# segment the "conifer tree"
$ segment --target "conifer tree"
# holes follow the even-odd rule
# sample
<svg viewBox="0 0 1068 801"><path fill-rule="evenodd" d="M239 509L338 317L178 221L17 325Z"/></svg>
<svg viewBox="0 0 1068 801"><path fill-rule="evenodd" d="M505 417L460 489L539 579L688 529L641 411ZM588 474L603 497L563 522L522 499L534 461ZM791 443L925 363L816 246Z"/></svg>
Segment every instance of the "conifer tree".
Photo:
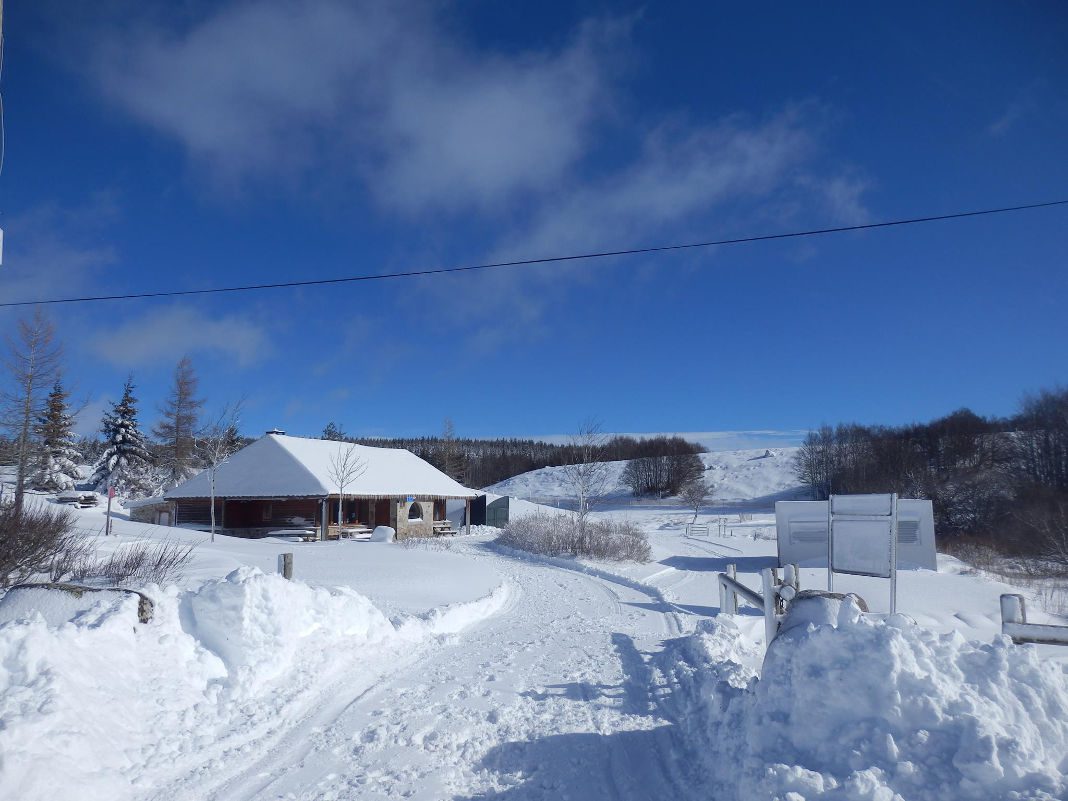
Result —
<svg viewBox="0 0 1068 801"><path fill-rule="evenodd" d="M73 431L73 420L68 402L69 394L63 387L61 380L57 379L46 399L45 410L38 420L38 434L42 443L42 460L34 483L38 488L54 492L60 492L74 488L77 476L77 466L82 459L76 447Z"/></svg>
<svg viewBox="0 0 1068 801"><path fill-rule="evenodd" d="M185 356L179 361L174 374L174 383L170 395L160 410L162 416L152 433L161 443L159 465L164 470L166 486L174 486L195 475L198 470L196 463L195 441L198 430L200 413L204 400L197 397L198 382L189 357Z"/></svg>
<svg viewBox="0 0 1068 801"><path fill-rule="evenodd" d="M137 401L133 394L134 387L131 376L125 383L122 397L103 418L103 431L106 447L98 463L94 479L101 490L110 484L121 496L134 496L151 491L151 479L149 473L151 456L147 449L137 419Z"/></svg>

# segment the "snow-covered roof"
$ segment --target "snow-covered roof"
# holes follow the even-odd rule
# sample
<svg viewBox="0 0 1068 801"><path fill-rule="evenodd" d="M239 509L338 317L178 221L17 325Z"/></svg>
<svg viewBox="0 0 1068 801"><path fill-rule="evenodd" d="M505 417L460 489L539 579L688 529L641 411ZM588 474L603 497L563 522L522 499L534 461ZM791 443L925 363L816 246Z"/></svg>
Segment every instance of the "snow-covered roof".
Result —
<svg viewBox="0 0 1068 801"><path fill-rule="evenodd" d="M319 497L338 494L337 482L332 475L332 465L345 450L351 447L365 467L364 472L345 486L345 494L349 497L377 498L410 496L448 498L475 498L477 493L465 487L414 454L404 449L379 448L334 441L268 434L237 453L216 470L215 496L234 498ZM167 499L188 498L205 498L210 496L210 475L206 470L165 493Z"/></svg>
<svg viewBox="0 0 1068 801"><path fill-rule="evenodd" d="M127 509L133 509L159 505L167 503L167 499L161 495L137 499L127 499L123 501L122 506ZM87 493L78 493L82 495Z"/></svg>

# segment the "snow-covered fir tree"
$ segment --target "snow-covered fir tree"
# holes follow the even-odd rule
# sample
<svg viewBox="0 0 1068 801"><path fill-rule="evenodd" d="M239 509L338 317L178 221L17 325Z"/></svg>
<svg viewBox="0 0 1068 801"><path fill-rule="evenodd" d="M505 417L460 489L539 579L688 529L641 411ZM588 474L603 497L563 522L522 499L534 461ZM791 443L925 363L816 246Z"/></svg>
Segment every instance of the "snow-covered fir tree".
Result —
<svg viewBox="0 0 1068 801"><path fill-rule="evenodd" d="M150 466L151 458L137 420L137 401L133 394L133 387L131 377L125 383L122 397L103 418L103 430L106 446L97 465L94 479L100 491L106 490L109 484L116 489L117 494L127 497L136 497L149 494L153 490Z"/></svg>
<svg viewBox="0 0 1068 801"><path fill-rule="evenodd" d="M41 461L34 482L37 488L55 492L73 489L78 477L78 467L81 457L76 447L73 431L73 420L68 402L69 394L63 387L61 380L57 379L47 397L44 412L39 418L37 427L42 446Z"/></svg>

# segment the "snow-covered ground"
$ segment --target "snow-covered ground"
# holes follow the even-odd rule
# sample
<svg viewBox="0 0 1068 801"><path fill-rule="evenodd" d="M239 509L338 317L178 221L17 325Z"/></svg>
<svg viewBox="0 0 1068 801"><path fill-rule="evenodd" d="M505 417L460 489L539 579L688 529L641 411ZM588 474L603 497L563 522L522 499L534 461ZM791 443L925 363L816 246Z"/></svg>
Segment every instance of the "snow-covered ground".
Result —
<svg viewBox="0 0 1068 801"><path fill-rule="evenodd" d="M720 451L701 454L700 458L705 466L705 477L712 488L710 503L714 507L736 512L740 510L773 511L775 501L800 497L805 493L796 477L794 464L797 448L774 448L753 450ZM488 492L547 503L568 502L575 492L568 484L562 467L546 467L516 476L486 488ZM608 462L609 473L605 495L613 504L627 503L631 492L620 480L627 461Z"/></svg>
<svg viewBox="0 0 1068 801"><path fill-rule="evenodd" d="M553 798L802 799L1064 798L1068 765L1068 649L1012 646L999 639L998 595L1011 589L943 556L939 570L901 573L898 618L849 619L801 634L763 669L763 619L750 610L731 619L718 617L717 571L734 562L743 581L756 588L760 568L774 563L773 518L727 516L726 537L687 537L684 526L692 514L667 504L632 507L622 504L597 514L629 517L649 533L654 555L650 564L598 564L533 558L494 547L492 530L450 540L448 549L382 543L249 541L119 521L104 550L142 536L200 542L181 587L147 590L158 603L154 621L137 625L133 601L106 601L59 628L20 609L21 622L0 623L0 798L217 799ZM888 601L884 580L841 577L835 589L856 590L879 612ZM770 466L754 466L750 497L766 497L789 489ZM295 553L295 582L273 576L278 552ZM101 509L77 511L86 532L102 528ZM802 586L825 587L825 571L803 570ZM1051 621L1032 604L1032 619Z"/></svg>

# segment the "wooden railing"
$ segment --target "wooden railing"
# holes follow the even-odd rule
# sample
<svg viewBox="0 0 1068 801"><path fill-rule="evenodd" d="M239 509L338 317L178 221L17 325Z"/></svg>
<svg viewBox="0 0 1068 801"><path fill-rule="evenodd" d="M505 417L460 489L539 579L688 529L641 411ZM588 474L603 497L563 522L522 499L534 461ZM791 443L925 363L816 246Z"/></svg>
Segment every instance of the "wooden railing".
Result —
<svg viewBox="0 0 1068 801"><path fill-rule="evenodd" d="M1028 643L1068 645L1068 626L1027 623L1026 610L1023 596L1016 594L1001 594L1000 599L1002 618L1002 633L1012 638L1014 643Z"/></svg>
<svg viewBox="0 0 1068 801"><path fill-rule="evenodd" d="M751 605L763 611L765 620L766 643L770 644L778 632L781 615L785 610L785 604L794 598L799 590L799 570L797 565L789 564L784 567L784 573L781 582L776 568L766 568L761 571L762 589L758 592L746 586L737 580L737 573L735 564L728 564L726 572L718 575L720 594L720 610L722 614L737 614L739 597L743 599Z"/></svg>

